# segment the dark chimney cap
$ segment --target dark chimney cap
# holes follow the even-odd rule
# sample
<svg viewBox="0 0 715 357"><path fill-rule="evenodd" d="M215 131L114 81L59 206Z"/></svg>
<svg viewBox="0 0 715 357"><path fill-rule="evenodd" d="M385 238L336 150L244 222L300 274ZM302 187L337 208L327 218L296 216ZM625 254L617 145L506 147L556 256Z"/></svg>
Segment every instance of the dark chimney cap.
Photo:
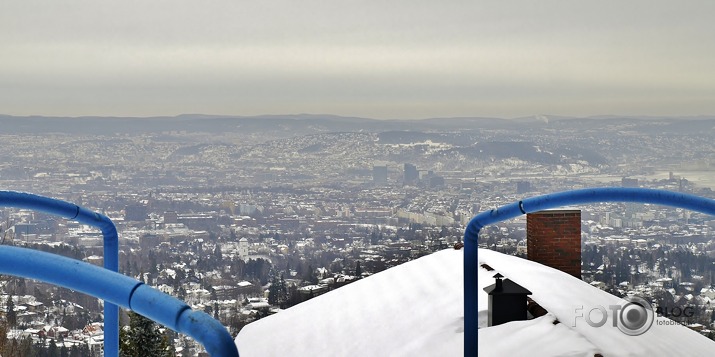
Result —
<svg viewBox="0 0 715 357"><path fill-rule="evenodd" d="M531 295L532 293L527 289L512 281L508 279L500 280L504 277L500 274L497 274L494 276L497 280L497 282L483 289L486 292L490 295L502 294L511 295Z"/></svg>

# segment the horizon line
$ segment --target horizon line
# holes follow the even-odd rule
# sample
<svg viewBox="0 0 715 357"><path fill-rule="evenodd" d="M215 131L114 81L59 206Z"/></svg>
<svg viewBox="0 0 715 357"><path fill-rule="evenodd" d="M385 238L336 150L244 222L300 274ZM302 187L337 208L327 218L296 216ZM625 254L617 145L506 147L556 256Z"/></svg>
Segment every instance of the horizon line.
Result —
<svg viewBox="0 0 715 357"><path fill-rule="evenodd" d="M606 119L678 119L682 120L695 119L715 119L715 114L681 115L636 115L604 114L581 116L541 114L513 117L481 116L439 116L416 118L376 118L364 116L358 116L337 114L317 113L255 114L257 115L224 114L184 113L173 115L148 115L144 116L122 115L81 115L77 116L65 115L47 115L43 114L17 115L0 113L0 118L18 118L77 119L178 119L185 117L196 119L217 119L221 118L232 119L293 119L297 120L312 117L313 119L326 118L358 119L380 121L419 121L443 119L456 120L533 120L537 121L585 119L597 120Z"/></svg>

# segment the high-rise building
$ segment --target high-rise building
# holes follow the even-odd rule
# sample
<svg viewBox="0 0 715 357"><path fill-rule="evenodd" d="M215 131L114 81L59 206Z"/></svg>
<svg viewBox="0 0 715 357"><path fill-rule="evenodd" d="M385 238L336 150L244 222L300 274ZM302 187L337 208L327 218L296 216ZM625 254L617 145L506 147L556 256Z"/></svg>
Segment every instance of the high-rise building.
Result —
<svg viewBox="0 0 715 357"><path fill-rule="evenodd" d="M148 209L145 205L139 204L132 204L125 206L125 221L143 221L148 218Z"/></svg>
<svg viewBox="0 0 715 357"><path fill-rule="evenodd" d="M434 175L436 176L431 176L429 179L429 184L431 188L442 187L446 184L445 183L444 177Z"/></svg>
<svg viewBox="0 0 715 357"><path fill-rule="evenodd" d="M376 184L386 184L388 181L388 170L387 166L373 166L373 182Z"/></svg>
<svg viewBox="0 0 715 357"><path fill-rule="evenodd" d="M249 252L248 247L249 249L249 244L248 240L244 237L239 240L238 248L239 258L245 262L246 260L247 262Z"/></svg>
<svg viewBox="0 0 715 357"><path fill-rule="evenodd" d="M179 222L178 220L178 216L177 212L173 211L166 211L164 214L164 223L167 224L174 224Z"/></svg>
<svg viewBox="0 0 715 357"><path fill-rule="evenodd" d="M412 184L416 183L419 179L419 174L417 169L415 165L409 163L405 163L404 166L404 183L407 184Z"/></svg>

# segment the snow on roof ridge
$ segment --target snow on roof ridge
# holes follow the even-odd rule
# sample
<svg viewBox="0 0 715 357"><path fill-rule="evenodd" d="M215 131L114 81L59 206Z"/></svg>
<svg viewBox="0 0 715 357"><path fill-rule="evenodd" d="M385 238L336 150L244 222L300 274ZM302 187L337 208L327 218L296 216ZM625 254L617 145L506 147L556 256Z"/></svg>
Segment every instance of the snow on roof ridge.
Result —
<svg viewBox="0 0 715 357"><path fill-rule="evenodd" d="M462 274L463 252L450 248L400 265L357 281L250 324L243 328L236 339L241 357L283 355L288 351L294 356L342 356L349 355L372 356L405 355L458 356L463 355L463 317Z"/></svg>
<svg viewBox="0 0 715 357"><path fill-rule="evenodd" d="M463 356L464 323L463 314L463 251L450 248L403 264L363 279L247 325L235 339L242 357L291 354L296 356L375 355ZM548 314L537 319L478 329L480 355L581 356L593 356L596 352L608 356L702 356L715 354L715 343L683 326L662 326L654 323L650 330L639 336L627 336L609 323L599 328L594 328L582 321L576 321L574 309L578 304L584 306L619 304L622 300L569 275L538 263L488 250L479 249L479 264L487 264L496 270L490 272L479 268L479 305L480 327L486 323L487 295L482 289L494 282L493 275L498 272L532 292L532 298L547 310ZM522 343L530 338L535 343ZM657 321L671 321L658 317Z"/></svg>
<svg viewBox="0 0 715 357"><path fill-rule="evenodd" d="M506 277L515 281L532 292L531 297L562 323L583 337L598 348L599 352L607 356L674 356L678 355L689 356L702 356L715 354L715 343L700 334L681 325L660 325L656 322L667 323L672 322L665 317L657 317L650 329L640 336L630 336L623 333L616 327L612 326L610 315L606 324L598 328L592 327L583 319L579 319L576 308L581 307L584 314L592 308L603 306L609 311L607 306L621 304L623 300L568 274L544 265L524 259L484 249L478 249L479 264L487 264ZM495 272L484 272L480 269L479 283L481 289L491 282L482 278ZM487 309L485 299L480 294L479 311ZM480 341L482 334L489 335L490 328L479 330Z"/></svg>

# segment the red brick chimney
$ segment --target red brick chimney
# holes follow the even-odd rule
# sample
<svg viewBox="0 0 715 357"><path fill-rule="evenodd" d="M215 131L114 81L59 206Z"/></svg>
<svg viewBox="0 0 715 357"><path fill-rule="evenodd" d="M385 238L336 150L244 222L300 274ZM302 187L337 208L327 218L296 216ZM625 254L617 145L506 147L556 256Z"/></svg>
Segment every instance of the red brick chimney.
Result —
<svg viewBox="0 0 715 357"><path fill-rule="evenodd" d="M527 214L527 255L528 259L557 269L581 279L581 210L549 210Z"/></svg>

